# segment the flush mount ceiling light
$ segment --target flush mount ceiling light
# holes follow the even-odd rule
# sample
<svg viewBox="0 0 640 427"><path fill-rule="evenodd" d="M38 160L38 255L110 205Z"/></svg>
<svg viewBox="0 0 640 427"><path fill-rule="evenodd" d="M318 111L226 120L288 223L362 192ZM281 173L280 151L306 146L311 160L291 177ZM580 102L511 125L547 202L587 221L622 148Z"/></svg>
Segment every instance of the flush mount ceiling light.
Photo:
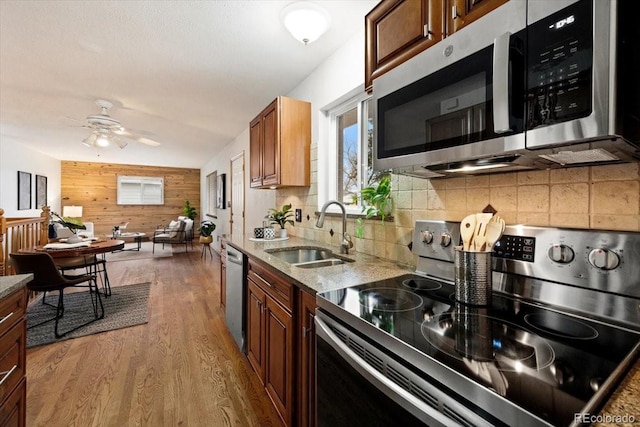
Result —
<svg viewBox="0 0 640 427"><path fill-rule="evenodd" d="M297 1L286 6L281 13L281 19L284 25L293 37L306 45L318 39L329 27L331 22L331 18L329 14L325 9L318 5L309 1Z"/></svg>

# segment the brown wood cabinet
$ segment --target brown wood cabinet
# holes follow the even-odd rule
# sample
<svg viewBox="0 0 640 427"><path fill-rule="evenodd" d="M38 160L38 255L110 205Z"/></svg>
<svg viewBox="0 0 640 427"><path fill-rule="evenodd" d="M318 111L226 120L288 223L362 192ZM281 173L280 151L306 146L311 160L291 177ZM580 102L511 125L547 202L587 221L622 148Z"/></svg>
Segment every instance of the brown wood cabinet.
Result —
<svg viewBox="0 0 640 427"><path fill-rule="evenodd" d="M509 0L382 0L365 18L365 87L367 91L372 90L373 80L428 48L503 4Z"/></svg>
<svg viewBox="0 0 640 427"><path fill-rule="evenodd" d="M307 102L285 97L278 97L250 122L250 187L255 188L272 188L294 186L310 186L311 109L311 104Z"/></svg>
<svg viewBox="0 0 640 427"><path fill-rule="evenodd" d="M225 311L226 309L226 266L227 262L226 249L226 242L223 238L221 241L220 262L220 304Z"/></svg>
<svg viewBox="0 0 640 427"><path fill-rule="evenodd" d="M6 297L0 301L0 426L25 426L26 420L26 288L22 288Z"/></svg>
<svg viewBox="0 0 640 427"><path fill-rule="evenodd" d="M446 28L448 35L452 34L467 25L485 15L509 0L447 0L446 16L447 22Z"/></svg>
<svg viewBox="0 0 640 427"><path fill-rule="evenodd" d="M443 9L442 0L383 0L370 12L365 16L365 37L366 41L365 60L365 87L370 91L374 79L390 70L443 39L444 33Z"/></svg>
<svg viewBox="0 0 640 427"><path fill-rule="evenodd" d="M249 259L247 305L247 356L250 363L262 382L277 411L286 425L292 425L294 408L293 401L293 390L295 386L294 369L294 340L292 311L294 286L286 281L278 274L254 260Z"/></svg>
<svg viewBox="0 0 640 427"><path fill-rule="evenodd" d="M298 385L297 394L299 399L297 407L298 410L297 417L299 427L311 427L315 426L315 328L314 323L316 304L315 295L299 290L298 328L300 340L298 346Z"/></svg>

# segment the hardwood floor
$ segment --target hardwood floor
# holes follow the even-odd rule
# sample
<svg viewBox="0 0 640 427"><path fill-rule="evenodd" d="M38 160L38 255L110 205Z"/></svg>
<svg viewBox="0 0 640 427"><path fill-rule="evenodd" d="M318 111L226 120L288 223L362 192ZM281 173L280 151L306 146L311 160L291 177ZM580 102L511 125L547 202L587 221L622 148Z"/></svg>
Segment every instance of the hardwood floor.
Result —
<svg viewBox="0 0 640 427"><path fill-rule="evenodd" d="M224 314L219 305L219 261L217 257L204 261L200 259L200 246L196 245L188 254L177 252L173 257L128 261L109 262L108 269L112 287L151 281L149 320L147 324L64 341L31 349L27 352L27 422L28 426L216 426L278 426L282 425L257 377L253 373L247 360L238 350L224 323Z"/></svg>

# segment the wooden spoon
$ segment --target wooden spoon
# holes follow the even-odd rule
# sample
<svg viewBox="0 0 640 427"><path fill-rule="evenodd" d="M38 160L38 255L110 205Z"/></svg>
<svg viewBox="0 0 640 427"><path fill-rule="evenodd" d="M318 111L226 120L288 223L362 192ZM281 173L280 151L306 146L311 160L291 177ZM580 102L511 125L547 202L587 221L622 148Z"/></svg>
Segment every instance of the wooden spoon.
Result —
<svg viewBox="0 0 640 427"><path fill-rule="evenodd" d="M490 252L495 244L500 238L502 234L503 230L503 226L504 220L499 220L503 222L491 221L486 225L486 232L485 236L486 240L486 251Z"/></svg>
<svg viewBox="0 0 640 427"><path fill-rule="evenodd" d="M476 227L476 219L475 215L469 215L463 219L460 226L460 232L463 242L463 251L469 251L472 240L473 239Z"/></svg>

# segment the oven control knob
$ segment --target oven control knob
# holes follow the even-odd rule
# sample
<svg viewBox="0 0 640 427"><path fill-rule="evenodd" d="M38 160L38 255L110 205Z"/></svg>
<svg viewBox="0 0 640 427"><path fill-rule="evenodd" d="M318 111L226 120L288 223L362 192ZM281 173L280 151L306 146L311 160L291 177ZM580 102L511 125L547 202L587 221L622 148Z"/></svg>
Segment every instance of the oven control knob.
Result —
<svg viewBox="0 0 640 427"><path fill-rule="evenodd" d="M595 267L601 270L612 270L619 266L620 261L619 256L614 252L608 249L598 248L593 250L589 253L588 258L589 262Z"/></svg>
<svg viewBox="0 0 640 427"><path fill-rule="evenodd" d="M573 261L575 257L575 254L572 248L566 245L562 244L554 244L549 248L548 255L551 260L557 263L563 264L567 264Z"/></svg>
<svg viewBox="0 0 640 427"><path fill-rule="evenodd" d="M433 239L433 234L431 231L427 230L424 230L421 232L422 236L422 241L427 244L428 244L432 243Z"/></svg>
<svg viewBox="0 0 640 427"><path fill-rule="evenodd" d="M452 239L450 234L446 232L443 232L440 237L440 245L443 247L448 247L451 243L451 241Z"/></svg>

